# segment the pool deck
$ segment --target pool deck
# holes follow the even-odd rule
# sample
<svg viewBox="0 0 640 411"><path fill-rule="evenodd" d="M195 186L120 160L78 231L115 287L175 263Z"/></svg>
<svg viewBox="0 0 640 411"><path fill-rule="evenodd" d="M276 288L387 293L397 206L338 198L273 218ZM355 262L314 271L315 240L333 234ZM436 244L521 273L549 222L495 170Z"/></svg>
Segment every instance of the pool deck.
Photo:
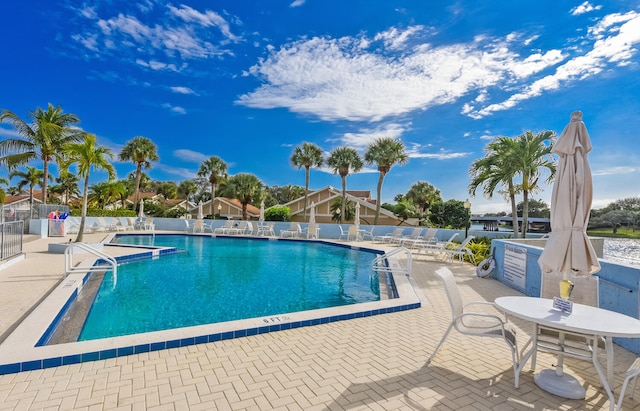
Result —
<svg viewBox="0 0 640 411"><path fill-rule="evenodd" d="M448 325L451 315L446 296L433 271L446 264L454 273L465 301L480 300L492 301L499 296L520 294L497 281L478 278L473 266L423 257L413 263L413 277L423 306L417 309L209 343L0 376L0 410L300 410L599 410L608 408L609 401L590 362L566 358L565 370L578 378L587 391L587 400L566 400L540 390L533 382L533 374L526 366L519 389L515 389L509 351L503 341L463 336L454 331L428 368L426 362ZM30 239L24 245L26 258L0 270L0 341L5 339L9 331L64 278L64 256L47 252L49 242L62 242L60 238ZM635 359L635 354L615 345L615 391L617 396L628 365ZM556 357L545 353L539 353L537 371L554 365ZM519 345L526 343L530 326L517 320ZM131 249L107 246L104 251L115 256L130 253ZM626 395L624 410L640 409L640 402ZM110 233L87 234L84 241L99 242ZM358 246L381 248L378 244L359 241Z"/></svg>

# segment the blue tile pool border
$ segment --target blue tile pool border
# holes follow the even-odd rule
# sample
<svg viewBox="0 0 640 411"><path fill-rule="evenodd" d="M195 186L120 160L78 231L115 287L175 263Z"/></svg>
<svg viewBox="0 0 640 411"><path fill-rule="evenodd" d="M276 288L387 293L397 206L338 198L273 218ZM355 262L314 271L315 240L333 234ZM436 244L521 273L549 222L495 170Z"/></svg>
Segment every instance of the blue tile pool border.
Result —
<svg viewBox="0 0 640 411"><path fill-rule="evenodd" d="M355 319L421 308L420 301L414 303L354 312L346 314L333 315L306 320L286 322L275 324L210 334L199 335L185 338L154 342L137 345L129 345L97 351L90 351L57 357L6 364L0 364L0 375L50 368L66 365L103 360L149 352L215 342L232 339L292 329ZM48 340L71 304L77 297L78 293L76 289L37 343ZM126 256L115 257L117 262L127 262L138 259L157 257L157 251L150 251ZM361 247L333 243L319 240L319 242L334 246L352 248L377 254L384 254L383 251ZM159 250L159 254L168 254L178 252L175 248L165 247ZM392 275L388 275L387 280L395 290L395 283ZM82 278L83 284L88 280L90 273L88 273ZM138 248L160 249L157 247L139 246ZM299 241L299 240L277 239L281 241Z"/></svg>

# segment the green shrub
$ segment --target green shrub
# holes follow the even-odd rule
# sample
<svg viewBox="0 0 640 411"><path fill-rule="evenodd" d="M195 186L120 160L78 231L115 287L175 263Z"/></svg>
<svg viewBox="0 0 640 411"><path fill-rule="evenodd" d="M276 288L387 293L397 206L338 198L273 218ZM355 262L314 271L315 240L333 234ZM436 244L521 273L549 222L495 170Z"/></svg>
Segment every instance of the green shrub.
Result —
<svg viewBox="0 0 640 411"><path fill-rule="evenodd" d="M272 207L266 210L265 211L265 221L281 221L285 222L290 220L290 208L286 206L275 206L277 207Z"/></svg>
<svg viewBox="0 0 640 411"><path fill-rule="evenodd" d="M137 215L134 210L124 209L107 210L103 209L93 208L87 208L87 216L90 217L136 217ZM73 216L81 216L81 209L72 209L70 215Z"/></svg>

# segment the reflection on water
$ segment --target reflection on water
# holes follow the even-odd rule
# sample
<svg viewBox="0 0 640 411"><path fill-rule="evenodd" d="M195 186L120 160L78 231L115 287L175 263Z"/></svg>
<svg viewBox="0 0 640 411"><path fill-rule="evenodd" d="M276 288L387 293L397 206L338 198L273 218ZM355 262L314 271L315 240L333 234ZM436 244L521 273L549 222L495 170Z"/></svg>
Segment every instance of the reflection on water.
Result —
<svg viewBox="0 0 640 411"><path fill-rule="evenodd" d="M603 248L604 259L615 262L630 265L640 265L640 240L636 239L627 239L605 238L604 243L604 250Z"/></svg>

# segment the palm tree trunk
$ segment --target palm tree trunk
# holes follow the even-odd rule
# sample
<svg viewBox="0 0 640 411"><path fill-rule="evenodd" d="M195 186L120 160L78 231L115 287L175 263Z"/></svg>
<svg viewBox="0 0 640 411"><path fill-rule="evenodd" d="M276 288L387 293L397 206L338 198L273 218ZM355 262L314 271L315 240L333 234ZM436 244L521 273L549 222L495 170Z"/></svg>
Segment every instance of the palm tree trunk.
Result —
<svg viewBox="0 0 640 411"><path fill-rule="evenodd" d="M136 183L134 197L134 205L133 207L134 211L138 211L138 204L139 190L141 175L141 163L137 163L136 174Z"/></svg>
<svg viewBox="0 0 640 411"><path fill-rule="evenodd" d="M48 203L47 199L47 195L48 169L48 161L45 160L43 163L43 176L42 189L43 199L42 197L43 204L47 204Z"/></svg>
<svg viewBox="0 0 640 411"><path fill-rule="evenodd" d="M385 176L386 172L380 171L379 180L377 186L377 192L376 211L374 221L374 225L378 225L379 216L381 207L381 191L383 183Z"/></svg>
<svg viewBox="0 0 640 411"><path fill-rule="evenodd" d="M310 167L306 166L305 167L305 187L304 208L304 221L308 220L307 219L307 209L308 199L307 194L308 196L308 190L310 175Z"/></svg>
<svg viewBox="0 0 640 411"><path fill-rule="evenodd" d="M522 229L522 238L526 238L526 235L528 227L528 192L527 190L523 190L523 208Z"/></svg>
<svg viewBox="0 0 640 411"><path fill-rule="evenodd" d="M342 209L340 215L340 224L344 223L343 222L343 217L346 211L346 175L341 175L342 185Z"/></svg>
<svg viewBox="0 0 640 411"><path fill-rule="evenodd" d="M83 242L83 234L86 218L87 211L88 191L88 182L89 178L88 173L85 177L84 183L83 194L83 199L81 215L81 220L79 228L77 237L75 242Z"/></svg>
<svg viewBox="0 0 640 411"><path fill-rule="evenodd" d="M247 203L242 203L242 213L243 221L247 221Z"/></svg>
<svg viewBox="0 0 640 411"><path fill-rule="evenodd" d="M515 196L515 190L513 180L509 180L508 186L511 204L512 212L512 224L514 232L514 238L517 238L519 230L518 231L519 222L518 224L517 206Z"/></svg>

